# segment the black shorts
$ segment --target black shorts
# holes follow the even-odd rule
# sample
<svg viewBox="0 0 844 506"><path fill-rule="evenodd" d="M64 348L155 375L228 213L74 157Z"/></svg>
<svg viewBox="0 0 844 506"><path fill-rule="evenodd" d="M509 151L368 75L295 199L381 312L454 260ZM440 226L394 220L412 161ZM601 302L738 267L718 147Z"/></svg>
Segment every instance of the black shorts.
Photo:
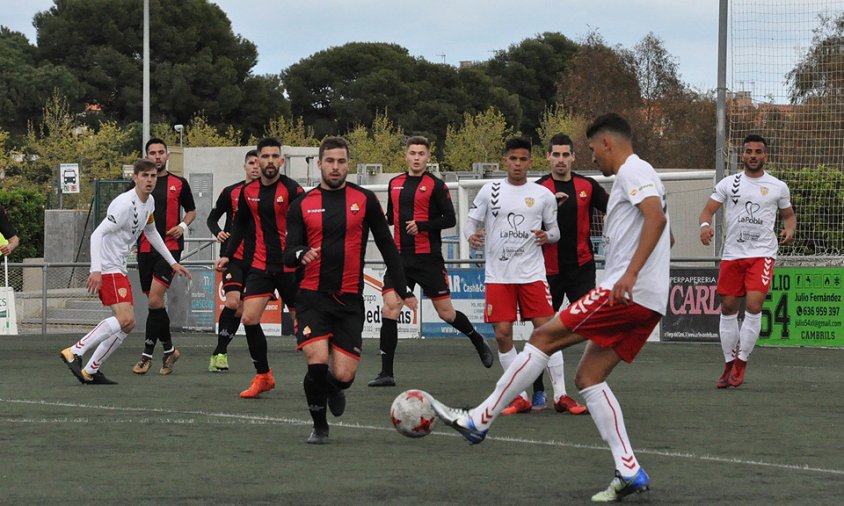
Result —
<svg viewBox="0 0 844 506"><path fill-rule="evenodd" d="M223 274L223 289L224 293L235 291L243 293L246 277L249 271L249 264L240 259L232 258L226 265L226 269Z"/></svg>
<svg viewBox="0 0 844 506"><path fill-rule="evenodd" d="M552 297L552 305L555 312L559 311L565 295L570 303L576 301L589 292L596 284L596 266L593 260L581 266L561 266L559 274L548 275L547 279Z"/></svg>
<svg viewBox="0 0 844 506"><path fill-rule="evenodd" d="M282 272L270 272L265 270L249 269L246 280L243 292L243 300L258 297L268 297L275 299L274 292L277 290L284 304L290 309L296 308L296 298L300 279L299 271L289 270L286 269Z"/></svg>
<svg viewBox="0 0 844 506"><path fill-rule="evenodd" d="M138 253L137 258L140 283L143 293L148 294L151 288L153 277L167 288L171 285L173 277L173 271L171 267L159 253L154 250L148 253ZM182 251L170 251L176 261L179 262Z"/></svg>
<svg viewBox="0 0 844 506"><path fill-rule="evenodd" d="M321 340L328 340L331 348L355 359L360 359L362 347L362 333L365 317L363 297L359 294L332 294L304 289L298 293L297 321L298 325L297 342L297 350L306 345Z"/></svg>
<svg viewBox="0 0 844 506"><path fill-rule="evenodd" d="M450 291L448 274L442 256L434 254L417 254L415 255L402 255L402 262L409 289L413 290L417 284L421 286L424 295L433 300L445 299L450 297ZM396 286L388 270L385 274L382 292L395 291Z"/></svg>

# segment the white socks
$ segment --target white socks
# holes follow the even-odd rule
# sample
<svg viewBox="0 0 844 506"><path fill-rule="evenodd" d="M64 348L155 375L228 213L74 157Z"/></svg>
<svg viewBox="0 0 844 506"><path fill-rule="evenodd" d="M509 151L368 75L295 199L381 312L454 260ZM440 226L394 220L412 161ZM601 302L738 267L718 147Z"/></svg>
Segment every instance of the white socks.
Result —
<svg viewBox="0 0 844 506"><path fill-rule="evenodd" d="M567 395L564 374L564 360L562 351L558 351L552 354L548 362L547 366L552 383L554 394L554 402L558 401L563 396Z"/></svg>
<svg viewBox="0 0 844 506"><path fill-rule="evenodd" d="M725 363L734 360L736 353L736 349L739 342L739 327L737 318L737 314L729 315L722 314L720 317L719 332L722 349L724 355Z"/></svg>
<svg viewBox="0 0 844 506"><path fill-rule="evenodd" d="M72 348L73 353L80 356L84 355L88 350L112 336L121 330L120 325L116 317L112 316L103 320L88 333L77 342Z"/></svg>
<svg viewBox="0 0 844 506"><path fill-rule="evenodd" d="M528 343L523 350L509 365L497 383L495 389L491 395L478 406L470 411L470 415L473 420L475 427L479 430L486 430L491 425L493 420L521 393L534 382L537 377L542 373L550 358L538 349ZM499 354L500 359L503 354Z"/></svg>
<svg viewBox="0 0 844 506"><path fill-rule="evenodd" d="M103 341L102 341L93 354L91 358L85 367L85 371L92 375L96 373L104 361L121 345L127 334L121 330L114 334L114 335Z"/></svg>
<svg viewBox="0 0 844 506"><path fill-rule="evenodd" d="M754 314L745 312L743 321L740 332L740 342L738 358L746 362L754 348L759 336L761 328L761 313Z"/></svg>
<svg viewBox="0 0 844 506"><path fill-rule="evenodd" d="M580 392L586 402L590 414L602 438L610 447L615 463L616 468L623 477L630 477L635 475L640 468L639 464L635 456L627 434L620 405L606 382L603 382L581 390Z"/></svg>
<svg viewBox="0 0 844 506"><path fill-rule="evenodd" d="M518 355L515 345L511 350L505 353L501 353L499 350L499 361L502 367L505 372L516 359ZM521 395L525 400L529 400L527 393L524 390Z"/></svg>

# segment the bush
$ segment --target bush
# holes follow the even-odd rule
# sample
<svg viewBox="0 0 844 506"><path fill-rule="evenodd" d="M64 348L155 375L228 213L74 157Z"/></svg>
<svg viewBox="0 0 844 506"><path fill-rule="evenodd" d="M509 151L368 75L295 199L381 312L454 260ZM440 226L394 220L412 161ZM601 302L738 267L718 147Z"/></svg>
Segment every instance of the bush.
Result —
<svg viewBox="0 0 844 506"><path fill-rule="evenodd" d="M11 223L18 233L20 240L20 245L11 256L10 261L21 262L23 258L42 257L44 245L44 213L47 196L32 189L13 189L0 190L0 204L8 213Z"/></svg>

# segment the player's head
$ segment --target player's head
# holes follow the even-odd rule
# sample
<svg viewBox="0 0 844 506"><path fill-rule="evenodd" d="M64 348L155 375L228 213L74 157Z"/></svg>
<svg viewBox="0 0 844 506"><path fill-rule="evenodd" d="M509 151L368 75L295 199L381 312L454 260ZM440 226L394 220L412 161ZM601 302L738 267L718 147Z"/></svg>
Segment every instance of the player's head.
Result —
<svg viewBox="0 0 844 506"><path fill-rule="evenodd" d="M413 175L421 175L427 168L427 163L431 160L430 147L430 143L427 138L420 136L410 136L406 142L406 161L408 171Z"/></svg>
<svg viewBox="0 0 844 506"><path fill-rule="evenodd" d="M632 130L629 124L623 117L616 113L607 113L595 119L589 126L586 131L589 147L592 152L593 162L597 164L605 176L613 175L632 151Z"/></svg>
<svg viewBox="0 0 844 506"><path fill-rule="evenodd" d="M503 160L508 176L508 182L516 184L520 184L527 180L527 172L530 168L532 163L531 152L531 144L529 140L523 137L515 137L506 141L503 152Z"/></svg>
<svg viewBox="0 0 844 506"><path fill-rule="evenodd" d="M284 159L281 155L281 142L277 139L272 137L268 137L260 140L257 144L256 148L259 166L261 174L264 178L272 180L278 176L284 163Z"/></svg>
<svg viewBox="0 0 844 506"><path fill-rule="evenodd" d="M563 133L558 133L552 137L547 148L547 157L552 173L555 177L567 180L573 165L575 158L572 139L567 135Z"/></svg>
<svg viewBox="0 0 844 506"><path fill-rule="evenodd" d="M133 163L133 180L137 190L146 195L150 194L154 189L157 179L158 171L155 163L151 160L144 158L138 159Z"/></svg>
<svg viewBox="0 0 844 506"><path fill-rule="evenodd" d="M157 170L162 171L166 169L167 163L169 156L168 149L165 141L159 138L150 138L145 145L146 158L154 162Z"/></svg>
<svg viewBox="0 0 844 506"><path fill-rule="evenodd" d="M260 168L258 164L258 153L257 149L252 149L247 152L244 159L244 164L245 178L247 181L251 181L260 177Z"/></svg>
<svg viewBox="0 0 844 506"><path fill-rule="evenodd" d="M753 173L757 173L763 170L764 166L768 159L767 142L765 138L757 134L751 134L744 137L741 159L746 171Z"/></svg>
<svg viewBox="0 0 844 506"><path fill-rule="evenodd" d="M347 140L341 137L326 137L321 143L319 147L319 158L317 164L321 173L321 187L330 190L335 190L344 187L349 168L349 146Z"/></svg>

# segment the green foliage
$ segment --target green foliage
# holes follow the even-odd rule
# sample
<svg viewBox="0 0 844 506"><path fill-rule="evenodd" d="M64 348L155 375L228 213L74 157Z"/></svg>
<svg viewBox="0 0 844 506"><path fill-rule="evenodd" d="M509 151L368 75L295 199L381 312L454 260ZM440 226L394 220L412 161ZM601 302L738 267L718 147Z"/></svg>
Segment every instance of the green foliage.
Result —
<svg viewBox="0 0 844 506"><path fill-rule="evenodd" d="M782 180L790 187L792 204L797 217L798 225L794 242L790 245L780 247L781 255L841 255L844 250L844 229L841 224L844 220L844 172L839 168L822 165L814 167L795 168L770 166L765 167L771 174ZM779 222L776 229L777 234L783 227Z"/></svg>
<svg viewBox="0 0 844 506"><path fill-rule="evenodd" d="M511 129L507 125L504 115L491 106L486 111L473 115L466 113L462 125L458 127L449 126L446 134L444 163L448 170L461 171L470 171L474 162L500 162L505 139L511 134Z"/></svg>
<svg viewBox="0 0 844 506"><path fill-rule="evenodd" d="M319 146L320 142L315 136L313 127L305 124L303 118L299 117L294 120L289 120L283 116L279 116L275 118L271 118L264 133L265 137L276 137L283 145L311 147Z"/></svg>
<svg viewBox="0 0 844 506"><path fill-rule="evenodd" d="M46 201L45 194L34 189L20 188L4 185L5 189L0 190L0 204L8 213L10 221L17 231L21 242L19 246L11 255L10 261L21 262L23 258L43 257L44 235L44 213Z"/></svg>
<svg viewBox="0 0 844 506"><path fill-rule="evenodd" d="M384 172L401 172L405 170L404 144L404 134L402 130L391 122L386 113L377 113L370 130L360 124L348 133L347 138L350 144L352 167L362 164L377 163L383 164Z"/></svg>

